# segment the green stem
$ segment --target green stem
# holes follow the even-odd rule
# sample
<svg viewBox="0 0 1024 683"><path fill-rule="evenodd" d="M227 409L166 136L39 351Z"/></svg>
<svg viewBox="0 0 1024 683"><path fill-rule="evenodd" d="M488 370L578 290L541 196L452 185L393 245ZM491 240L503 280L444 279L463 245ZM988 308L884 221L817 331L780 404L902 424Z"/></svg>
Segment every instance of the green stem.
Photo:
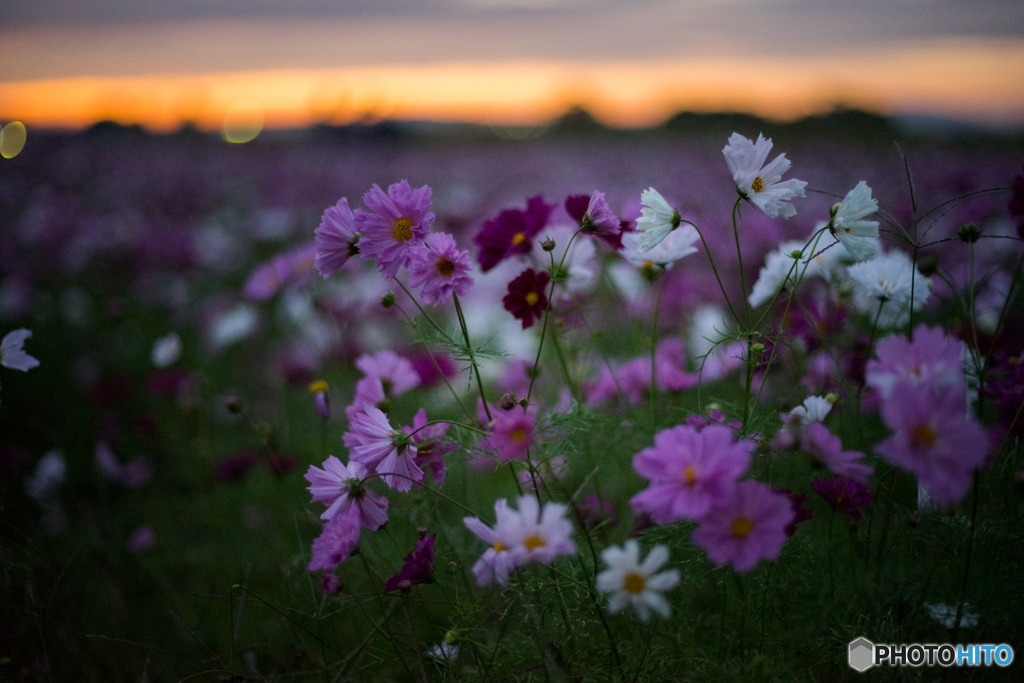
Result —
<svg viewBox="0 0 1024 683"><path fill-rule="evenodd" d="M456 310L472 367L476 377L480 396L489 422L493 419L486 398L478 365L475 359L470 339L468 330L457 293L453 292L453 300Z"/></svg>
<svg viewBox="0 0 1024 683"><path fill-rule="evenodd" d="M742 198L737 198L732 210L732 222L737 252L738 262L746 321L746 328L748 335L750 331L750 312L749 303L747 299L747 290L745 282L745 275L743 266L741 248L738 233L737 218L737 214Z"/></svg>
<svg viewBox="0 0 1024 683"><path fill-rule="evenodd" d="M657 330L660 307L660 302L662 294L665 277L665 270L663 266L660 275L658 288L653 315L651 339L651 374L650 405L652 428L656 427L656 400L657 395L656 364Z"/></svg>
<svg viewBox="0 0 1024 683"><path fill-rule="evenodd" d="M972 506L970 522L969 540L958 598L952 637L953 645L958 642L959 629L964 607L964 598L967 587L976 534L976 522L978 506L980 483L979 473L976 469L973 473L972 490Z"/></svg>

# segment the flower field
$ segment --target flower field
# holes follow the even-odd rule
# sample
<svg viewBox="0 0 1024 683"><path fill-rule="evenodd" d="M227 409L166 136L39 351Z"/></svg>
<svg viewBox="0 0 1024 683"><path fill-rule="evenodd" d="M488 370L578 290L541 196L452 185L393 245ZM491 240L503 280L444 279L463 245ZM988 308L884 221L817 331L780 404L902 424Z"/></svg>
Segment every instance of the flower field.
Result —
<svg viewBox="0 0 1024 683"><path fill-rule="evenodd" d="M637 131L596 130L569 118L543 132L384 124L266 133L246 145L191 131L159 136L105 125L77 134L37 133L0 172L0 680L168 681L664 681L1010 680L1022 664L853 669L850 642L1024 645L1024 296L1024 147L1019 138L927 138L838 118L827 125L783 125L747 119Z"/></svg>

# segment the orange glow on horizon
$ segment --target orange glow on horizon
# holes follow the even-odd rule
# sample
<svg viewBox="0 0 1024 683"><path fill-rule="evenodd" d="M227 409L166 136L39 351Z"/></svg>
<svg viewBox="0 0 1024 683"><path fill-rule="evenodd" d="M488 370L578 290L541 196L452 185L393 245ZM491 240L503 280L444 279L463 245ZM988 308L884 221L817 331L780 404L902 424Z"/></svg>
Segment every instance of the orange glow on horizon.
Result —
<svg viewBox="0 0 1024 683"><path fill-rule="evenodd" d="M572 105L584 105L605 123L623 126L654 125L676 111L746 111L778 119L791 119L829 109L837 103L886 113L927 112L985 122L1021 125L1024 113L1024 42L953 41L818 59L764 58L753 71L747 58L715 58L644 62L575 63L559 62L462 63L355 67L342 69L274 70L231 73L69 78L0 83L0 121L18 119L30 127L82 128L101 120L141 124L155 131L171 131L190 121L205 130L221 130L226 112L238 102L254 100L264 106L267 128L302 127L319 122L346 123L365 117L475 122L500 125L535 125L548 121Z"/></svg>

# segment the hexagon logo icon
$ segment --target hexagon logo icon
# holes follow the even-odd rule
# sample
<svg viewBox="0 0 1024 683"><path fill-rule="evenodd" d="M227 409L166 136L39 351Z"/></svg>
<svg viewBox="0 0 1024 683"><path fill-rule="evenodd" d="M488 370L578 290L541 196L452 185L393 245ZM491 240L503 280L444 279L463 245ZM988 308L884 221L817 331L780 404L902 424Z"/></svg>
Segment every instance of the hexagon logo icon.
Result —
<svg viewBox="0 0 1024 683"><path fill-rule="evenodd" d="M874 644L865 638L861 637L849 643L848 660L849 666L859 672L863 672L870 668L874 665Z"/></svg>

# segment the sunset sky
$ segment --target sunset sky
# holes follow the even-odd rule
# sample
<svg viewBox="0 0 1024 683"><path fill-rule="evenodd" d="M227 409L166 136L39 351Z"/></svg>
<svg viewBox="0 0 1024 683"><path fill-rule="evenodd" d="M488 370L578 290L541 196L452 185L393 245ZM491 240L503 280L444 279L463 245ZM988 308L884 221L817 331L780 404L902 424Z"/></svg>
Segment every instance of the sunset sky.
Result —
<svg viewBox="0 0 1024 683"><path fill-rule="evenodd" d="M322 121L342 123L366 116L514 124L538 124L579 103L614 125L651 125L682 109L747 111L780 118L793 118L841 104L895 114L930 114L1004 127L1024 127L1024 10L1017 0L458 0L30 0L15 0L0 7L0 124L17 119L30 126L80 127L105 118L167 131L191 120L204 128L219 129L232 105L259 102L270 126L299 126Z"/></svg>

